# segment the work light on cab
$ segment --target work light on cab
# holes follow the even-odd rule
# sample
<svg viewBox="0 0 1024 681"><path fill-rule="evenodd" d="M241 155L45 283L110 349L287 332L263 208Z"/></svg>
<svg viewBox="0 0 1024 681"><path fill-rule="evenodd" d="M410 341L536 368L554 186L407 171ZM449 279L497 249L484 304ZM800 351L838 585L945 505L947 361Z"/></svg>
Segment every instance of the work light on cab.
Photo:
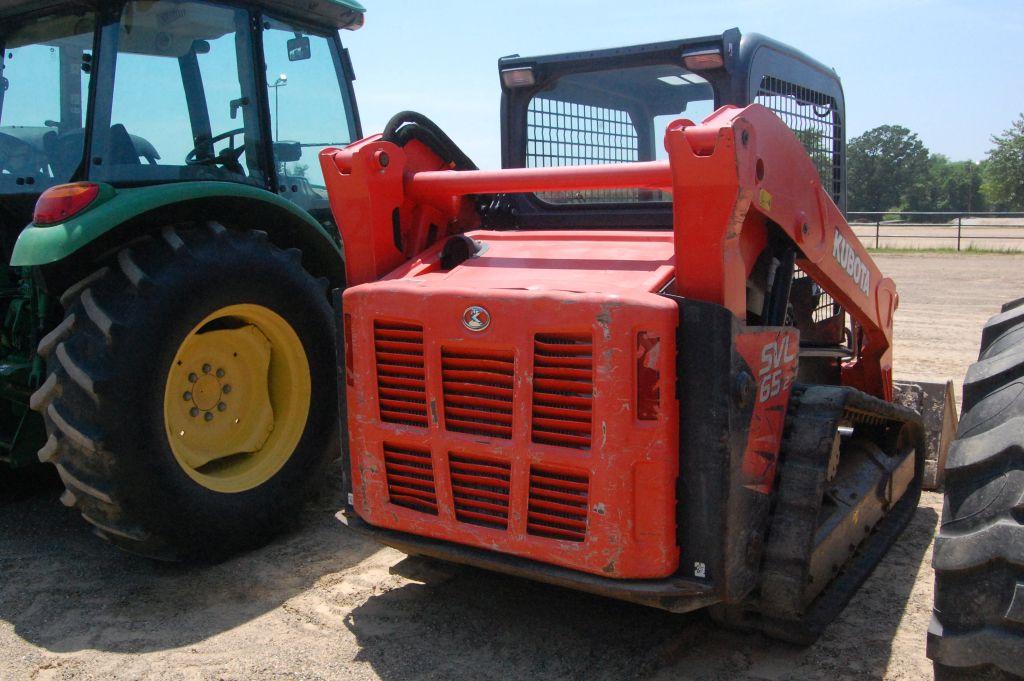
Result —
<svg viewBox="0 0 1024 681"><path fill-rule="evenodd" d="M532 66L518 68L506 69L501 71L502 81L507 88L529 87L534 85L536 80Z"/></svg>
<svg viewBox="0 0 1024 681"><path fill-rule="evenodd" d="M59 185L46 190L38 199L33 214L33 221L35 225L41 226L57 224L81 212L94 202L100 193L100 187L97 183L85 182Z"/></svg>
<svg viewBox="0 0 1024 681"><path fill-rule="evenodd" d="M683 57L683 61L686 68L692 71L698 71L714 69L723 67L724 63L722 54L719 49L703 49L684 52Z"/></svg>

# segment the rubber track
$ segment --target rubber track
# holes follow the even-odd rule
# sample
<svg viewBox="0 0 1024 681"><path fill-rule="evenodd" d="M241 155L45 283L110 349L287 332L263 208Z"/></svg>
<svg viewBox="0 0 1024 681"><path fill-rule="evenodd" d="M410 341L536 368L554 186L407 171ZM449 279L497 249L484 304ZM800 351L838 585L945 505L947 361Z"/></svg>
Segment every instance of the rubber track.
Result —
<svg viewBox="0 0 1024 681"><path fill-rule="evenodd" d="M916 478L899 502L882 519L835 578L812 601L809 597L808 571L814 547L814 537L825 485L825 470L838 425L844 422L885 423L920 423L920 416L911 410L848 388L825 386L798 386L794 390L781 449L783 457L780 469L776 504L765 547L761 588L756 607L754 626L770 636L804 645L812 643L842 610L861 584L865 581L912 518L919 499L924 448L919 442Z"/></svg>

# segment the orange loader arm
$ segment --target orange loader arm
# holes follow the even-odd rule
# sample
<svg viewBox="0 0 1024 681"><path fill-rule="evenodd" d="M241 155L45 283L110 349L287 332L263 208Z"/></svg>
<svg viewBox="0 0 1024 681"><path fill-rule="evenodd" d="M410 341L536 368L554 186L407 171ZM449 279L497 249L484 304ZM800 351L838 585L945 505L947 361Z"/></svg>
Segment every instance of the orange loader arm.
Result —
<svg viewBox="0 0 1024 681"><path fill-rule="evenodd" d="M823 187L817 169L794 133L771 110L756 104L744 108L724 107L697 125L685 120L670 124L665 140L672 170L678 294L723 305L742 319L746 312L746 279L756 260L769 222L781 229L798 248L797 264L850 314L861 337L854 341L861 354L843 367L843 383L891 401L892 397L892 329L898 298L893 280L884 277Z"/></svg>
<svg viewBox="0 0 1024 681"><path fill-rule="evenodd" d="M345 248L349 285L377 280L414 257L428 245L426 235L442 225L441 235L475 229L479 224L471 196L483 194L616 188L659 189L673 193L676 294L722 305L743 321L747 312L746 280L767 244L771 224L783 232L798 249L797 264L854 319L853 358L843 366L842 383L891 401L892 397L892 324L898 298L893 280L883 276L823 187L817 169L794 133L771 110L756 104L741 108L724 106L699 124L683 119L669 125L665 139L669 161L572 167L504 169L492 171L450 170L423 146L413 142L403 149L374 135L342 149L328 149L320 154L333 211L338 220Z"/></svg>

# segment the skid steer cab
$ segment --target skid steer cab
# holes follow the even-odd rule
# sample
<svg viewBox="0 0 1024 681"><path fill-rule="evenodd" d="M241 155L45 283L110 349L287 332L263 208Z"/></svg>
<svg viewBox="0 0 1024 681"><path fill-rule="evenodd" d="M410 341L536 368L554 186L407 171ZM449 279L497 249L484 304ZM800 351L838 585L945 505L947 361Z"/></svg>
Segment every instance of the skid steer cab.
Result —
<svg viewBox="0 0 1024 681"><path fill-rule="evenodd" d="M873 262L843 218L845 179L842 92L834 72L778 42L733 30L718 36L614 50L501 61L504 170L480 171L431 123L417 114L399 114L381 134L320 154L328 191L346 249L349 286L337 314L345 347L339 358L348 435L348 504L339 516L349 526L403 551L482 567L679 612L710 606L718 620L801 642L813 641L867 576L916 510L927 446L920 413L894 402L892 354L896 287Z"/></svg>
<svg viewBox="0 0 1024 681"><path fill-rule="evenodd" d="M257 544L294 521L337 446L333 338L329 290L345 284L342 257L317 158L320 149L361 137L352 88L353 72L338 29L356 29L363 23L363 8L354 0L90 1L17 0L0 3L0 249L10 266L2 270L0 369L0 466L23 467L40 460L55 467L66 487L62 500L81 514L101 537L127 550L162 558L215 557Z"/></svg>

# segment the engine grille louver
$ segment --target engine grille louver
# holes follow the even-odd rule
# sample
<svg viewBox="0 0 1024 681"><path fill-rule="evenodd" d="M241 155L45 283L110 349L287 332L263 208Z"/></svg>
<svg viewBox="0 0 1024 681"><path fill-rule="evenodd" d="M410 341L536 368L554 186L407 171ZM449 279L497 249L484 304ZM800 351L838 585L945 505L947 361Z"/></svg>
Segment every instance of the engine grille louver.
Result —
<svg viewBox="0 0 1024 681"><path fill-rule="evenodd" d="M384 443L385 466L389 500L392 504L435 515L437 511L436 487L432 459L430 451Z"/></svg>
<svg viewBox="0 0 1024 681"><path fill-rule="evenodd" d="M513 429L514 353L510 350L456 349L447 347L442 349L442 372L445 426L447 430L511 440Z"/></svg>
<svg viewBox="0 0 1024 681"><path fill-rule="evenodd" d="M374 324L374 338L380 418L386 422L424 427L428 426L423 345L423 327L416 324L376 320Z"/></svg>
<svg viewBox="0 0 1024 681"><path fill-rule="evenodd" d="M510 463L471 455L451 453L449 457L450 473L455 515L458 520L462 522L500 529L507 529L508 521L511 468Z"/></svg>
<svg viewBox="0 0 1024 681"><path fill-rule="evenodd" d="M530 480L527 530L529 534L571 541L581 542L585 540L587 529L588 495L588 479L586 475L578 473L569 474L532 465L530 472Z"/></svg>
<svg viewBox="0 0 1024 681"><path fill-rule="evenodd" d="M532 422L532 442L588 450L591 445L593 394L593 342L590 334L539 334L535 335Z"/></svg>
<svg viewBox="0 0 1024 681"><path fill-rule="evenodd" d="M511 441L516 428L526 428L526 418L519 425L514 415L514 392L517 378L515 352L510 348L443 346L437 356L425 357L424 325L410 322L374 320L374 344L381 422L428 428L431 420L425 368L429 358L433 372L439 359L443 427L446 431ZM587 333L547 333L534 334L533 367L519 367L524 379L532 377L532 410L529 425L532 442L579 450L591 448L594 380L593 337ZM453 515L458 522L505 531L509 529L512 463L491 453L469 453L461 449L448 454L448 471ZM587 540L589 479L586 472L530 464L525 531L531 536L580 543ZM435 471L431 451L426 447L384 443L384 463L390 504L428 514L440 516L437 483L444 470Z"/></svg>

